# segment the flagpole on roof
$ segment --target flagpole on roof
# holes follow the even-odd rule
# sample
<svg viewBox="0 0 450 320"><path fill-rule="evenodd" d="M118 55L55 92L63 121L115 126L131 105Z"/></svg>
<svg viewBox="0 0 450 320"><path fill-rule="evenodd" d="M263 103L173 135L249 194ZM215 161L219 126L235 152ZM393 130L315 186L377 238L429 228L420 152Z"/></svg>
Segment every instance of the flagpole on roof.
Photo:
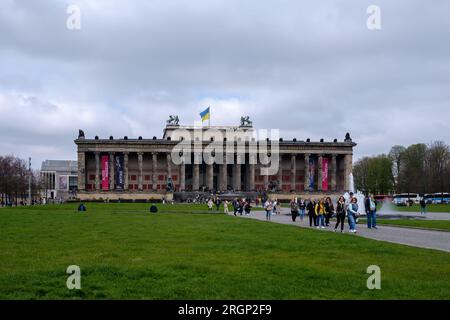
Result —
<svg viewBox="0 0 450 320"><path fill-rule="evenodd" d="M208 126L210 127L211 113L211 109L209 104L208 109L209 107L209 111Z"/></svg>

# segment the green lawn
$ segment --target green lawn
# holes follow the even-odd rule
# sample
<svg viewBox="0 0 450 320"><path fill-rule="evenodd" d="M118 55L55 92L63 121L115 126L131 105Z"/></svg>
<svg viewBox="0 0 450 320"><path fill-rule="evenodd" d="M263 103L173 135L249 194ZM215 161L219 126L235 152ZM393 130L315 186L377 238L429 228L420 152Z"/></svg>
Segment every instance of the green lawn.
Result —
<svg viewBox="0 0 450 320"><path fill-rule="evenodd" d="M434 250L422 249L376 241L348 234L337 234L284 225L209 213L186 213L192 210L204 210L197 206L167 205L157 214L148 213L148 204L89 204L87 213L77 213L75 204L32 208L0 209L0 299L70 299L74 298L101 299L109 298L116 299L450 299L450 254ZM82 290L67 290L66 285L66 267L74 264L81 267ZM381 290L366 289L367 267L374 264L380 266L382 274Z"/></svg>
<svg viewBox="0 0 450 320"><path fill-rule="evenodd" d="M427 205L427 211L430 212L445 212L450 213L450 204L429 204L431 205ZM390 206L393 210L397 211L408 212L420 212L420 207L417 203L409 207L403 206L398 206L394 205Z"/></svg>
<svg viewBox="0 0 450 320"><path fill-rule="evenodd" d="M429 229L434 229L450 231L450 220L428 220L408 219L377 219L377 224L393 225L398 226L413 227Z"/></svg>

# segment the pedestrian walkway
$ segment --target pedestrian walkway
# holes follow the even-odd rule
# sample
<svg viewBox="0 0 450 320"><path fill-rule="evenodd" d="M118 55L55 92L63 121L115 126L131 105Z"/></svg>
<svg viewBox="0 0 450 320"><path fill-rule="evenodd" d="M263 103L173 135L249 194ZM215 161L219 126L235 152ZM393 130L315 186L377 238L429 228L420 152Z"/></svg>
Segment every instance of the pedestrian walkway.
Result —
<svg viewBox="0 0 450 320"><path fill-rule="evenodd" d="M358 224L357 227L358 232L356 236L361 236L367 238L412 246L433 249L450 252L450 232L428 230L399 227L384 226L378 226L378 229L368 229L366 224ZM302 227L309 228L309 221L307 215L302 222L299 218L293 223L288 209L283 208L281 215L272 215L271 222L297 226ZM253 211L250 216L242 216L248 218L265 221L266 220L264 212ZM335 221L333 220L330 225L324 229L317 230L315 227L311 227L318 232L329 232L334 230ZM344 232L348 233L348 229L347 218Z"/></svg>

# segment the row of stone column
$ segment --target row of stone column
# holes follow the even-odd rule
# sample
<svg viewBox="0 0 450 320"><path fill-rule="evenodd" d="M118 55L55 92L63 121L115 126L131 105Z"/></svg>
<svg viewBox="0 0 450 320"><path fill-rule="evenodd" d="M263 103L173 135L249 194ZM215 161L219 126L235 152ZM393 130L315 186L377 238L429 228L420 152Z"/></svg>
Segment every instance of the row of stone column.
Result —
<svg viewBox="0 0 450 320"><path fill-rule="evenodd" d="M84 190L86 181L85 174L85 153L79 151L78 155L79 175L79 190ZM337 190L337 155L332 153L330 166L331 172L330 190L333 191ZM200 190L200 167L198 159L194 159L194 163L192 167L192 186L193 190ZM228 185L228 179L226 158L224 164L219 165L219 190L226 190ZM239 191L241 188L242 172L240 163L233 165L233 179L232 183L233 189ZM344 189L347 189L349 184L349 178L352 168L352 155L349 154L344 157ZM310 181L310 160L311 154L303 154L305 166L304 185L304 190L308 190ZM296 174L297 170L296 166L297 154L291 154L291 180L290 182L291 190L296 190ZM100 191L100 152L95 152L95 189ZM143 152L138 152L138 189L143 191ZM155 192L157 188L157 153L152 151L152 188ZM255 159L252 159L249 164L248 189L255 190ZM109 152L109 186L115 186L114 162L115 152ZM213 189L214 168L212 164L206 164L206 185L209 190ZM322 191L322 170L323 154L317 154L318 160L318 168L317 191ZM124 189L128 190L128 162L129 152L123 152L124 158ZM185 190L186 170L185 165L183 162L180 166L180 190ZM172 178L172 167L171 154L166 152L167 166L167 176ZM280 164L277 178L278 182L278 186L282 191L283 183L282 168ZM269 176L263 176L264 189L268 188Z"/></svg>
<svg viewBox="0 0 450 320"><path fill-rule="evenodd" d="M115 183L115 173L114 160L115 152L109 152L109 182L110 190L114 189ZM94 152L95 156L95 190L100 190L101 186L100 175L101 177L100 169L100 152ZM138 160L138 189L143 191L143 152L137 152ZM129 169L128 171L129 156L129 152L121 152L124 157L124 189L128 191ZM152 156L152 189L155 190L157 189L157 177L156 173L157 167L157 153L153 151ZM171 177L171 165L170 152L167 155L167 164L168 176ZM85 157L84 153L79 153L79 167L81 163L85 164ZM84 190L85 183L85 179L83 176L83 181L81 181L81 186L79 185L79 189L82 187ZM84 161L80 163L80 159Z"/></svg>

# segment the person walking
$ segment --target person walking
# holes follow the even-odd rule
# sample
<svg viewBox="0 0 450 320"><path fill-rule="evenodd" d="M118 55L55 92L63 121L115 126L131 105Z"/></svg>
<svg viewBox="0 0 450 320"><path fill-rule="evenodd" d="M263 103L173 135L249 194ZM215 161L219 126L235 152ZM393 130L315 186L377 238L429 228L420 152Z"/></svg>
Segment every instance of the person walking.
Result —
<svg viewBox="0 0 450 320"><path fill-rule="evenodd" d="M237 198L234 198L233 202L232 203L233 208L234 212L233 211L234 216L238 216L237 215L236 213L237 213L239 208L239 204Z"/></svg>
<svg viewBox="0 0 450 320"><path fill-rule="evenodd" d="M320 199L316 205L315 209L315 213L317 221L317 226L318 230L320 228L324 229L325 227L324 214L325 216L325 203L324 199Z"/></svg>
<svg viewBox="0 0 450 320"><path fill-rule="evenodd" d="M280 201L279 202L277 198L276 214L279 215L281 214L282 205Z"/></svg>
<svg viewBox="0 0 450 320"><path fill-rule="evenodd" d="M306 204L305 200L301 199L300 199L298 203L299 213L300 219L302 222L305 215L306 205Z"/></svg>
<svg viewBox="0 0 450 320"><path fill-rule="evenodd" d="M334 213L334 206L331 198L329 197L327 197L325 201L325 225L328 227L331 219Z"/></svg>
<svg viewBox="0 0 450 320"><path fill-rule="evenodd" d="M264 205L264 208L266 212L266 220L269 221L271 220L271 217L273 209L273 204L271 200L267 200Z"/></svg>
<svg viewBox="0 0 450 320"><path fill-rule="evenodd" d="M224 212L227 216L229 212L228 208L228 204L229 204L227 200L226 199L223 203L224 207Z"/></svg>
<svg viewBox="0 0 450 320"><path fill-rule="evenodd" d="M239 200L239 204L238 211L240 216L244 215L243 214L244 208L245 203L244 200L240 199L242 200Z"/></svg>
<svg viewBox="0 0 450 320"><path fill-rule="evenodd" d="M291 213L291 217L293 222L295 222L298 214L298 205L296 199L292 199L290 203Z"/></svg>
<svg viewBox="0 0 450 320"><path fill-rule="evenodd" d="M313 223L315 227L317 225L315 213L315 208L316 204L314 200L309 199L309 201L307 205L307 209L309 218L309 224L311 228L313 225Z"/></svg>
<svg viewBox="0 0 450 320"><path fill-rule="evenodd" d="M208 204L208 210L211 211L212 211L213 207L213 202L211 198L208 200L207 206Z"/></svg>
<svg viewBox="0 0 450 320"><path fill-rule="evenodd" d="M367 217L367 225L368 229L373 229L371 228L377 229L376 224L376 211L377 203L374 198L372 194L371 194L366 198L365 203L365 210Z"/></svg>
<svg viewBox="0 0 450 320"><path fill-rule="evenodd" d="M251 204L250 200L248 200L245 202L244 209L246 215L250 215L252 207Z"/></svg>
<svg viewBox="0 0 450 320"><path fill-rule="evenodd" d="M342 195L338 200L336 207L336 211L337 221L334 230L334 232L336 232L339 225L340 225L341 229L341 233L343 233L345 220L346 213L345 210L345 199Z"/></svg>
<svg viewBox="0 0 450 320"><path fill-rule="evenodd" d="M277 199L274 199L272 202L273 210L273 214L277 214L277 209L278 203Z"/></svg>
<svg viewBox="0 0 450 320"><path fill-rule="evenodd" d="M219 211L221 202L221 199L218 197L216 197L215 202L216 207L216 211Z"/></svg>
<svg viewBox="0 0 450 320"><path fill-rule="evenodd" d="M352 198L351 202L348 206L347 213L348 220L350 227L349 233L357 233L356 226L356 219L358 215L358 209L357 198L355 197L353 198Z"/></svg>
<svg viewBox="0 0 450 320"><path fill-rule="evenodd" d="M421 214L426 214L427 212L427 205L424 197L422 197L420 201Z"/></svg>

